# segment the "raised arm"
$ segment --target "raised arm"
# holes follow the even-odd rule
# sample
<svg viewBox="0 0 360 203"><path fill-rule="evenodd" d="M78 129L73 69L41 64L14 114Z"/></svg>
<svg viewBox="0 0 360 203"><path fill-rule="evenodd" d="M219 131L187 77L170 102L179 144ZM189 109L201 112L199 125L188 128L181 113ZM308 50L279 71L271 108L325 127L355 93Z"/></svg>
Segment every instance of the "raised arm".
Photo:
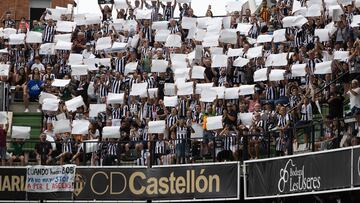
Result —
<svg viewBox="0 0 360 203"><path fill-rule="evenodd" d="M133 9L133 8L129 1L127 0L126 1L126 2L129 8Z"/></svg>

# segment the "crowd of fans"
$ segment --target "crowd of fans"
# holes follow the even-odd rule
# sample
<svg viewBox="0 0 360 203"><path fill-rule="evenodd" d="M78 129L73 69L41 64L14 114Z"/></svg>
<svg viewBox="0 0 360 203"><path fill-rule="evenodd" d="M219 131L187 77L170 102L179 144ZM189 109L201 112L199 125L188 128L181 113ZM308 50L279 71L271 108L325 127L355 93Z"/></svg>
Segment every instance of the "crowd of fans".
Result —
<svg viewBox="0 0 360 203"><path fill-rule="evenodd" d="M35 148L36 158L39 164L72 163L78 164L82 161L90 161L92 165L112 165L123 160L132 159L137 165L146 165L153 159L155 164L193 163L199 157L215 156L219 161L226 160L255 159L259 157L263 142L273 142L278 155L292 154L296 143L303 142L308 150L314 115L320 113L324 121L324 130L316 142L316 148L327 149L356 145L358 141L360 117L360 88L357 78L360 72L360 38L359 25L353 26L353 18L360 12L353 1L347 5L340 2L335 2L342 10L338 18L334 19L329 13L329 1L315 1L321 5L321 16L306 17L307 22L293 27L283 27L283 18L300 14L292 11L294 2L308 8L314 1L279 0L269 6L265 0L255 12L245 8L228 14L223 18L230 17L230 25L223 23L222 28L236 31L236 43L226 43L219 41L220 54L227 54L230 49L242 49L240 55L228 57L227 67L212 67L214 56L214 48L202 46L202 42L190 36L191 30L182 28L183 17L199 18L194 14L191 4L171 2L137 0L128 3L128 8L114 11L114 5L99 5L102 13L102 24L76 26L71 34L72 50L55 50L55 55L44 55L39 52L41 44L29 43L18 45L9 45L7 39L0 37L0 48L7 50L1 53L0 63L11 65L9 76L4 78L17 91L22 91L26 113L30 102L38 101L40 93L44 92L55 95L60 99L57 112L43 111L44 129ZM173 54L183 54L187 56L195 52L196 57L186 57L187 70L186 82L192 81L194 86L194 94L178 96L178 101L175 107L164 106L166 83L180 83L173 68ZM45 16L50 12L46 10L40 20L29 23L23 19L17 25L8 12L2 19L4 28L16 28L18 33L26 33L30 31L42 32L43 44L54 42L55 35L64 34L57 31L56 21ZM230 88L245 85L255 84L254 92L249 95L239 95L237 99L225 99L219 96L212 102L201 102L200 94L195 92L196 86L202 83L213 83L214 87ZM82 54L83 59L94 58L111 58L111 65L96 64L96 70L89 70L87 75L73 75L68 59L71 53ZM88 134L53 133L53 122L59 119L59 113L72 121L86 119L90 121ZM155 41L157 30L152 29L152 23L167 20L169 33L181 36L181 47L165 47L164 42ZM267 69L268 75L272 69L285 69L284 79L279 81L254 81L254 72L261 69ZM96 41L100 38L109 36L113 42L127 43L126 48L114 51L96 50ZM147 83L147 88L157 88L157 96L130 96L132 86L137 83ZM257 43L256 39L260 35L273 34L274 31L285 28L286 41ZM270 54L287 53L287 65L278 67L267 66L265 62ZM8 162L19 160L25 165L24 156L21 148L26 141L16 140L12 145L14 150ZM166 128L164 133L147 133L149 121L166 120ZM102 139L102 129L106 126L120 126L119 138ZM206 119L213 116L222 116L223 129L215 130L207 130ZM74 111L68 111L64 102L78 96L82 97L85 104ZM152 72L152 60L168 60L168 67L165 72ZM100 112L96 117L89 117L89 104L106 104L106 112ZM118 19L137 21L137 27L124 27L118 30L111 23ZM316 64L331 60L331 73L315 74ZM116 104L107 103L108 93L125 93L124 102ZM98 139L97 149L83 156L84 150L83 141ZM0 152L4 165L6 149L4 137L7 127L3 126L0 130ZM304 77L293 77L291 67L295 64L306 64ZM315 30L330 27L329 39L324 41L315 35ZM192 78L191 73L195 65L204 67L203 79ZM145 7L151 10L151 19L137 19L136 14ZM239 113L253 113L252 124L246 125L242 122ZM262 53L256 57L248 57L247 53L250 48L263 46ZM63 87L51 86L54 79L71 79L70 83ZM348 58L343 60L334 59L335 51L348 51ZM139 62L136 70L132 72L125 71L125 66L132 62ZM250 61L241 67L235 66L233 62L241 57ZM252 25L247 34L237 31L241 24ZM346 124L342 119L349 116L357 118L355 124ZM294 127L304 127L302 137L292 133ZM61 15L61 21L73 21L74 14ZM195 135L194 123L203 129L203 135ZM174 19L175 9L180 9L180 18ZM211 5L204 16L212 17ZM47 136L51 136L55 142L54 146L47 140ZM349 99L350 109L344 112ZM329 112L321 111L325 105ZM264 135L272 131L270 138Z"/></svg>

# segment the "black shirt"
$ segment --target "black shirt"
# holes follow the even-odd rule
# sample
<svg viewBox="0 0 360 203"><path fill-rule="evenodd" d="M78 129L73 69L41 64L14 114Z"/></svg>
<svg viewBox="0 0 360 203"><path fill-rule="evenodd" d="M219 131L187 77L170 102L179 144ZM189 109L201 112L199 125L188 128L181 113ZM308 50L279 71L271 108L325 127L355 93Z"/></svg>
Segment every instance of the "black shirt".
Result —
<svg viewBox="0 0 360 203"><path fill-rule="evenodd" d="M7 19L9 20L3 20L4 28L15 28L15 21L11 19Z"/></svg>
<svg viewBox="0 0 360 203"><path fill-rule="evenodd" d="M343 104L344 98L341 94L335 93L331 93L332 97L336 97L334 99L329 102L328 101L329 107L329 116L332 118L342 118L343 116Z"/></svg>
<svg viewBox="0 0 360 203"><path fill-rule="evenodd" d="M52 146L50 142L48 141L44 141L46 142L40 142L36 144L35 148L36 152L40 154L41 155L45 155L49 154L49 153L52 148Z"/></svg>

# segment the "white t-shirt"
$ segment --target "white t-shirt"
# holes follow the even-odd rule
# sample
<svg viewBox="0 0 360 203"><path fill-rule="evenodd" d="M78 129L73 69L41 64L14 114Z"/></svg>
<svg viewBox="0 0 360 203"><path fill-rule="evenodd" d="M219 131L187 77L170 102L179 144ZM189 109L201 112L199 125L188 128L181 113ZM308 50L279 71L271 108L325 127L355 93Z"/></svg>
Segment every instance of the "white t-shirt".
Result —
<svg viewBox="0 0 360 203"><path fill-rule="evenodd" d="M360 108L360 87L354 89L352 90L358 94L356 95L352 94L350 91L348 93L350 97L350 108L353 108L354 106L358 108Z"/></svg>
<svg viewBox="0 0 360 203"><path fill-rule="evenodd" d="M37 64L35 63L31 66L31 70L32 72L35 68L39 68L38 69L40 72L45 71L44 65L41 63Z"/></svg>

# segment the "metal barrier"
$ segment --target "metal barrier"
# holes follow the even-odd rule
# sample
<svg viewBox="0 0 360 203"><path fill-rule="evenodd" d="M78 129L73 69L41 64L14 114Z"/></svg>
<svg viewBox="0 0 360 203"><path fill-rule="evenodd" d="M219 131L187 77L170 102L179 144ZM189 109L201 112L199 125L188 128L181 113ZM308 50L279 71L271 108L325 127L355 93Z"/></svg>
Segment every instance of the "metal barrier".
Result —
<svg viewBox="0 0 360 203"><path fill-rule="evenodd" d="M8 83L6 82L4 82L0 81L0 99L1 97L0 104L0 111L8 111L9 105L9 97L10 87Z"/></svg>
<svg viewBox="0 0 360 203"><path fill-rule="evenodd" d="M96 165L102 165L101 156L103 159L106 155L107 146L111 143L116 144L116 154L113 158L113 164L124 165L135 165L138 159L143 159L142 161L146 165L174 164L176 159L177 164L209 162L234 161L244 161L253 158L257 159L296 154L338 148L343 135L346 130L345 126L351 128L356 119L351 117L349 118L327 121L333 123L333 128L329 129L328 123L321 121L314 121L305 125L299 126L296 125L287 129L283 138L279 138L279 131L276 128L259 134L252 134L245 131L240 131L237 135L231 136L220 136L208 138L203 137L197 138L190 138L179 140L174 139L169 142L168 140L160 141L155 137L149 141L107 140L102 141L92 140L84 140L82 143L73 141L70 143L73 147L73 156L83 160L78 162L82 165L89 165L89 157L95 155L98 157ZM26 140L25 150L28 154L30 160L33 160L34 146L40 141ZM304 131L308 132L308 142L305 144ZM57 144L59 149L62 143L61 140L51 144ZM332 132L332 137L328 137L325 133L330 131ZM279 151L279 139L283 145ZM176 143L182 142L181 147L177 147ZM13 143L14 139L7 142ZM160 161L165 158L167 161ZM58 154L62 152L56 151ZM143 153L146 152L146 157Z"/></svg>

